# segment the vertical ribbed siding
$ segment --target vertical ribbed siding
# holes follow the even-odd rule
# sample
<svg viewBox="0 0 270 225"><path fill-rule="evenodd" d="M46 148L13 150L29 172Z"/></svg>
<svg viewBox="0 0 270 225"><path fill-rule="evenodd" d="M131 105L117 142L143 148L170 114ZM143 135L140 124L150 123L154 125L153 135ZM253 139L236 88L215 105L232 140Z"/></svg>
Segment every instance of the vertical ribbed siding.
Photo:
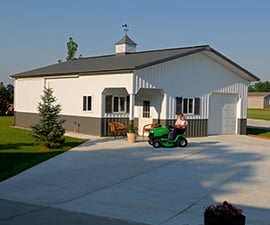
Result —
<svg viewBox="0 0 270 225"><path fill-rule="evenodd" d="M156 65L136 71L135 76L136 76L135 89L137 91L141 88L157 88L163 91L166 95L164 99L167 110L163 110L160 116L161 120L166 125L173 125L177 117L175 107L175 98L177 97L200 98L201 105L200 108L200 115L186 115L190 125L187 131L187 136L204 136L208 135L208 125L210 97L213 93L236 94L238 98L237 107L237 119L242 120L246 119L247 113L247 81L229 68L223 65L202 53L198 53ZM238 133L243 133L245 129L241 122Z"/></svg>
<svg viewBox="0 0 270 225"><path fill-rule="evenodd" d="M207 136L208 134L208 120L206 119L188 119L188 126L185 133L188 137L196 137ZM160 123L161 125L166 126L174 126L176 120L175 120L169 119L171 120L162 120Z"/></svg>
<svg viewBox="0 0 270 225"><path fill-rule="evenodd" d="M135 72L135 90L137 91L141 88L157 88L163 90L167 97L167 105L168 105L166 113L161 115L161 119L172 119L176 118L174 107L175 107L174 102L175 97L197 97L201 98L202 107L201 108L200 119L208 119L209 110L209 98L212 93L221 93L238 94L239 98L241 101L239 106L240 110L238 114L238 118L246 118L247 98L247 82L242 78L229 69L220 64L201 53L191 55L142 69ZM190 119L194 118L191 114Z"/></svg>
<svg viewBox="0 0 270 225"><path fill-rule="evenodd" d="M206 136L208 135L208 120L206 119L196 119L192 120L188 120L189 124L186 131L187 136L191 137Z"/></svg>
<svg viewBox="0 0 270 225"><path fill-rule="evenodd" d="M101 119L99 118L87 117L74 116L64 115L60 115L60 119L64 119L65 121L63 125L63 127L67 130L74 131L82 133L90 134L100 136L102 136L101 123ZM15 112L15 125L18 126L29 128L35 123L39 121L39 116L37 113L33 113Z"/></svg>
<svg viewBox="0 0 270 225"><path fill-rule="evenodd" d="M240 134L245 135L246 134L247 120L248 119L238 119L238 129L237 133Z"/></svg>
<svg viewBox="0 0 270 225"><path fill-rule="evenodd" d="M129 119L128 117L126 118L117 118L111 117L113 118L102 118L101 121L101 136L109 136L109 127L108 123L114 121L114 122L118 122L122 123L127 127L129 123Z"/></svg>
<svg viewBox="0 0 270 225"><path fill-rule="evenodd" d="M32 113L20 112L16 112L15 110L14 115L14 125L19 127L30 128L31 126L39 121L39 117L38 113Z"/></svg>

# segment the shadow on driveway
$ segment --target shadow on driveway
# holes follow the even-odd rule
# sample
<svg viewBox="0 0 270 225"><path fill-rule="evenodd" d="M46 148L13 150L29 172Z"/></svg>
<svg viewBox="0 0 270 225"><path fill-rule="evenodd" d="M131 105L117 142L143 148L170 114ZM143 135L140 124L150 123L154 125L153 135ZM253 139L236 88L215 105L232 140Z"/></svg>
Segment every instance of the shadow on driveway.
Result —
<svg viewBox="0 0 270 225"><path fill-rule="evenodd" d="M270 220L270 200L266 198L269 188L270 154L268 148L270 141L235 135L213 136L202 138L189 138L189 145L185 148L163 148L155 149L145 141L141 140L134 144L130 144L124 139L100 139L89 141L74 149L58 156L0 184L0 198L13 201L36 205L43 207L56 208L67 211L116 219L123 221L138 223L171 225L182 224L197 225L203 223L203 211L205 206L226 200L242 208L247 218L247 225L268 225ZM1 219L5 218L0 211ZM12 223L12 216L8 221Z"/></svg>

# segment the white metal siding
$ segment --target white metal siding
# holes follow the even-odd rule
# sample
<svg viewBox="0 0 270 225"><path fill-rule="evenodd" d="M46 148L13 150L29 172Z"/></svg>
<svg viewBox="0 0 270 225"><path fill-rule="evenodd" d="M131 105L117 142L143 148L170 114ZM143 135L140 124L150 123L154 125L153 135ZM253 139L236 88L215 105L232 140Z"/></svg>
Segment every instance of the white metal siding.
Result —
<svg viewBox="0 0 270 225"><path fill-rule="evenodd" d="M188 118L193 119L207 119L209 112L209 96L215 92L237 94L241 102L237 116L239 118L246 118L247 98L247 82L228 68L202 53L195 54L173 60L155 65L136 71L135 90L137 91L141 88L158 88L163 90L166 95L166 103L168 106L166 109L162 108L161 119L169 119L176 118L175 111L175 97L201 97L201 115L189 115Z"/></svg>
<svg viewBox="0 0 270 225"><path fill-rule="evenodd" d="M14 83L15 85L15 96L14 100L15 104L15 111L22 112L27 112L32 113L37 112L37 108L38 104L41 100L40 96L43 94L44 83L44 79L40 78L31 79L29 78L27 79L16 79Z"/></svg>
<svg viewBox="0 0 270 225"><path fill-rule="evenodd" d="M106 88L117 88L121 87L126 88L130 94L132 90L131 74L109 74L107 75L96 75L82 76L75 78L74 77L68 78L68 75L64 78L59 77L51 78L31 78L17 79L15 82L16 85L15 98L16 103L15 108L16 111L25 112L37 112L37 104L41 101L40 97L43 93L44 85L46 82L46 86L52 88L58 104L61 104L62 108L61 114L66 115L98 117L102 117L102 91ZM88 112L83 112L83 96L92 96L92 111Z"/></svg>
<svg viewBox="0 0 270 225"><path fill-rule="evenodd" d="M128 92L131 92L131 74L109 74L107 75L97 75L81 76L75 80L63 79L57 79L49 80L50 84L54 91L61 104L63 109L62 114L74 115L79 116L101 117L103 112L102 109L102 93L105 88L126 88ZM92 96L92 112L82 112L82 96Z"/></svg>
<svg viewBox="0 0 270 225"><path fill-rule="evenodd" d="M156 88L163 91L164 95L163 99L157 98L152 98L152 103L159 107L161 103L161 113L154 110L152 114L160 119L176 119L175 110L175 97L200 97L201 101L201 106L200 115L188 115L188 119L208 119L209 115L209 98L212 93L223 93L236 94L238 99L237 108L237 119L246 118L247 100L247 82L228 68L202 53L195 54L173 60L137 70L134 74L134 79L132 73L123 74L87 75L70 78L31 78L17 79L15 82L16 86L15 99L15 107L16 111L27 112L37 112L36 108L43 90L44 82L46 80L47 85L53 88L55 94L58 101L62 106L62 114L70 115L99 117L103 116L104 111L102 104L105 101L102 98L102 91L106 88L126 88L129 94L136 94L142 88ZM88 96L92 96L93 106L92 112L82 112L82 96ZM140 110L136 106L135 111L135 117L138 115ZM135 87L133 91L133 78Z"/></svg>

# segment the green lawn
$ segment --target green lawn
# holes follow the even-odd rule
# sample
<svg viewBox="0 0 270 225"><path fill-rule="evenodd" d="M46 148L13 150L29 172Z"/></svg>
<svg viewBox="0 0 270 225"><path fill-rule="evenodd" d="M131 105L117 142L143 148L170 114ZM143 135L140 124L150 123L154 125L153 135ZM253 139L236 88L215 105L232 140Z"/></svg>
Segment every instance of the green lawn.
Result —
<svg viewBox="0 0 270 225"><path fill-rule="evenodd" d="M251 119L269 120L270 120L270 110L258 109L248 109L247 117Z"/></svg>
<svg viewBox="0 0 270 225"><path fill-rule="evenodd" d="M247 117L250 119L268 120L270 120L270 110L256 109L248 109L248 113ZM269 129L257 128L247 128L247 134L253 135L257 135L257 136L266 138L270 138L270 131Z"/></svg>
<svg viewBox="0 0 270 225"><path fill-rule="evenodd" d="M11 127L13 123L13 117L0 117L0 182L23 171L46 160L64 152L86 141L86 140L67 137L64 146L58 149L51 150L45 149L42 146L34 144L31 136L30 135L30 131Z"/></svg>
<svg viewBox="0 0 270 225"><path fill-rule="evenodd" d="M268 138L270 139L270 129L254 128L247 128L247 134L250 135L255 135L259 137Z"/></svg>

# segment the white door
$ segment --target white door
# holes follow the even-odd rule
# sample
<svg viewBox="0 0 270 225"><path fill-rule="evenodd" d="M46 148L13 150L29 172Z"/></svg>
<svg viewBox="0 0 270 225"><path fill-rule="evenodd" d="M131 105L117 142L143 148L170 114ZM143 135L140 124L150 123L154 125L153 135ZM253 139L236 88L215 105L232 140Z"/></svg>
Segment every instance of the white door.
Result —
<svg viewBox="0 0 270 225"><path fill-rule="evenodd" d="M208 134L235 134L236 132L237 116L236 118L237 112L237 95L229 94L219 94L215 93L210 96L209 107L208 129Z"/></svg>
<svg viewBox="0 0 270 225"><path fill-rule="evenodd" d="M142 135L143 133L143 127L147 124L151 124L153 120L152 119L151 113L150 110L150 101L146 100L144 102L143 100L143 105L141 109L142 110L140 114L140 116L138 120L138 131L139 135ZM148 134L149 133L145 133L144 136L147 136Z"/></svg>

